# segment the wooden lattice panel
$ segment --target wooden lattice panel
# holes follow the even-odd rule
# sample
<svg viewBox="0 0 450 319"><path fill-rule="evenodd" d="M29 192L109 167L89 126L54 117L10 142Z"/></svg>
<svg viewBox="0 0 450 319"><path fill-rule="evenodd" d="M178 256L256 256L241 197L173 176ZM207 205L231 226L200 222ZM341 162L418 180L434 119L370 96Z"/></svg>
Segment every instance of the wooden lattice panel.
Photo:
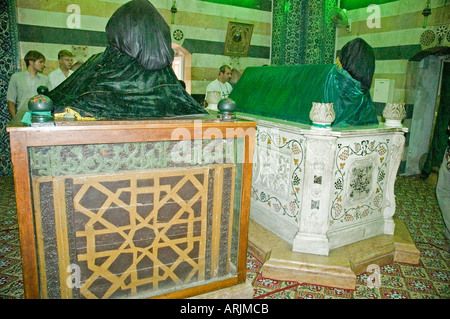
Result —
<svg viewBox="0 0 450 319"><path fill-rule="evenodd" d="M212 165L187 169L168 169L83 176L33 177L33 190L35 201L36 229L43 229L42 233L37 233L42 297L83 298L108 298L157 294L161 291L216 278L229 272L232 237L235 170L234 165ZM79 277L79 286L69 285L75 275ZM58 247L47 247L46 242L52 242L54 237Z"/></svg>

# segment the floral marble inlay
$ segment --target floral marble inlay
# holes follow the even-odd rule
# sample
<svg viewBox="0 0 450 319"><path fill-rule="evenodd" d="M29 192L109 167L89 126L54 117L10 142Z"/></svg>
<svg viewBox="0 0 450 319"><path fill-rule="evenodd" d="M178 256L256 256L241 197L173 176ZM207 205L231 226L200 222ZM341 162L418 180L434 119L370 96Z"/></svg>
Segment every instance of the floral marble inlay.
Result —
<svg viewBox="0 0 450 319"><path fill-rule="evenodd" d="M353 167L350 173L350 178L349 176L350 184L350 190L349 197L353 199L360 199L364 198L369 195L371 190L372 180L373 164L367 164L369 165L364 165Z"/></svg>
<svg viewBox="0 0 450 319"><path fill-rule="evenodd" d="M383 193L385 189L385 178L388 167L387 159L389 154L389 139L374 140L348 141L348 144L338 143L338 150L335 162L335 179L333 192L334 196L331 208L330 217L330 224L332 225L336 223L343 224L364 218L377 213L381 216L383 200Z"/></svg>
<svg viewBox="0 0 450 319"><path fill-rule="evenodd" d="M297 222L300 206L302 181L303 147L304 139L295 138L288 133L282 131L282 135L278 130L266 130L259 126L256 138L256 147L254 157L253 174L252 191L251 196L254 203L271 207L274 212L289 218L294 218Z"/></svg>

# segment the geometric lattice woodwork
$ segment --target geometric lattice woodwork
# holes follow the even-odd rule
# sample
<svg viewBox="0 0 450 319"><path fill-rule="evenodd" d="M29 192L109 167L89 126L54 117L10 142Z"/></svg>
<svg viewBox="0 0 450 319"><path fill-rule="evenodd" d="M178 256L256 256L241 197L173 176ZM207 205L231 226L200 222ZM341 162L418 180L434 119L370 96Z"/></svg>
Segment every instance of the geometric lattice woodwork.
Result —
<svg viewBox="0 0 450 319"><path fill-rule="evenodd" d="M109 298L157 295L176 287L191 286L197 282L214 281L236 272L237 236L239 216L234 216L235 164L221 164L184 168L170 168L116 173L32 178L36 229L43 231L37 234L41 295L45 298Z"/></svg>

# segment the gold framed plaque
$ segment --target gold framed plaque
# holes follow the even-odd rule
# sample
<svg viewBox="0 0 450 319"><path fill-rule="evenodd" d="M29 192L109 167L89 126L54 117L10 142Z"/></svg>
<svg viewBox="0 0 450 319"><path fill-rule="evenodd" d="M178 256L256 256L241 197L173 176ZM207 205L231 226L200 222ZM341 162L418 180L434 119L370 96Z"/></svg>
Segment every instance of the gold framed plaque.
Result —
<svg viewBox="0 0 450 319"><path fill-rule="evenodd" d="M224 49L224 55L233 56L247 56L249 50L253 28L253 24L247 24L235 22L230 21L228 27L227 32Z"/></svg>

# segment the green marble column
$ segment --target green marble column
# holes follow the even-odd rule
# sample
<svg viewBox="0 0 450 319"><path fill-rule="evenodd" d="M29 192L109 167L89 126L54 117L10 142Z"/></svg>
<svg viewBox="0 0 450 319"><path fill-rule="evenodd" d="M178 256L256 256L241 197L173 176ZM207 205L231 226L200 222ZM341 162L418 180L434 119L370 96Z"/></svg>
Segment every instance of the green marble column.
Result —
<svg viewBox="0 0 450 319"><path fill-rule="evenodd" d="M335 46L335 28L327 16L328 11L333 7L337 5L337 0L274 0L273 5L272 61L272 65L313 64L324 64L333 63Z"/></svg>

